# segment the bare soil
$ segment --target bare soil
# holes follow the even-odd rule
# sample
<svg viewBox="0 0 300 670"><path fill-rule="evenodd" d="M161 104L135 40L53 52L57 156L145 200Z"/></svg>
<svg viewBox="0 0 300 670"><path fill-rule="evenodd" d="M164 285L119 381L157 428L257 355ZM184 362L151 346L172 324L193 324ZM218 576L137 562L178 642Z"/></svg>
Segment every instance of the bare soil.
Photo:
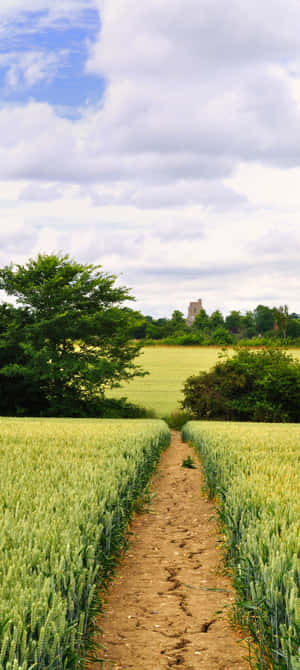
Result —
<svg viewBox="0 0 300 670"><path fill-rule="evenodd" d="M103 632L96 637L97 657L107 659L102 665L98 662L87 666L88 670L98 670L101 666L106 670L161 670L178 666L186 670L249 670L247 646L239 633L230 626L229 617L231 606L234 599L232 585L228 576L224 576L221 566L222 557L214 506L202 493L203 478L197 458L189 446L182 442L178 433L173 433L171 445L162 456L153 484L154 497L150 507L146 512L136 515L130 530L132 534L129 549L120 565L114 582L110 588L102 618L97 622ZM181 467L182 460L191 455L197 464L197 469L189 469Z"/></svg>

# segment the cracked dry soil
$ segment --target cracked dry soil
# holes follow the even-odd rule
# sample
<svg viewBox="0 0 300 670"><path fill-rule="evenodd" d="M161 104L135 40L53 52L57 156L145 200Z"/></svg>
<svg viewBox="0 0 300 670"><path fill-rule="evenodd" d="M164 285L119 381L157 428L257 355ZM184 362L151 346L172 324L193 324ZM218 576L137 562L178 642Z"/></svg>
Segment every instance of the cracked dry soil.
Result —
<svg viewBox="0 0 300 670"><path fill-rule="evenodd" d="M198 461L190 447L181 441L179 433L173 432L171 445L163 454L154 479L152 489L154 496L150 508L144 513L136 515L131 527L130 547L119 567L105 603L104 615L98 622L102 633L97 635L95 642L98 647L96 657L107 659L103 664L95 663L87 666L87 670L97 670L102 667L106 670L161 670L178 666L185 670L249 670L247 646L239 634L230 627L228 616L233 599L233 590L229 577L223 575L220 569L221 552L216 523L214 505L206 499L202 492L203 477L200 469L189 469L181 467L182 460L191 454Z"/></svg>

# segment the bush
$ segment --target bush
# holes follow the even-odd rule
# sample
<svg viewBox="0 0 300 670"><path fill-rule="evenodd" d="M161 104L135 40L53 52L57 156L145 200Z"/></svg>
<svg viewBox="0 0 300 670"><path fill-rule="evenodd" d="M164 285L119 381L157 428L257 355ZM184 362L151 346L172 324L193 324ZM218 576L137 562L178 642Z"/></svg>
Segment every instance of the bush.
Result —
<svg viewBox="0 0 300 670"><path fill-rule="evenodd" d="M226 345L232 344L234 340L232 335L228 332L225 327L221 326L216 329L213 332L210 339L213 344Z"/></svg>
<svg viewBox="0 0 300 670"><path fill-rule="evenodd" d="M124 397L118 399L114 398L105 398L101 400L98 406L101 412L100 416L104 418L155 418L156 416L155 411L144 407L139 405L136 405L130 402Z"/></svg>
<svg viewBox="0 0 300 670"><path fill-rule="evenodd" d="M184 385L184 400L182 404L182 408L193 415L193 418L273 422L300 422L300 363L284 351L277 349L265 349L254 351L247 349L241 349L231 358L226 353L212 371L189 377Z"/></svg>
<svg viewBox="0 0 300 670"><path fill-rule="evenodd" d="M30 389L30 395L24 399L23 406L16 404L13 413L11 402L6 405L3 401L1 405L1 416L35 417L42 416L42 417L75 418L126 418L131 419L138 418L156 418L155 412L142 406L131 403L125 397L119 398L112 398L102 397L84 402L81 398L76 398L73 404L70 401L70 397L63 399L59 407L53 407L53 410L47 408L47 411L38 404L38 393L36 398L32 397L34 389Z"/></svg>
<svg viewBox="0 0 300 670"><path fill-rule="evenodd" d="M175 410L175 411L171 413L171 414L164 417L163 418L163 419L168 425L171 429L176 430L181 430L184 425L190 420L194 418L192 414L185 411Z"/></svg>

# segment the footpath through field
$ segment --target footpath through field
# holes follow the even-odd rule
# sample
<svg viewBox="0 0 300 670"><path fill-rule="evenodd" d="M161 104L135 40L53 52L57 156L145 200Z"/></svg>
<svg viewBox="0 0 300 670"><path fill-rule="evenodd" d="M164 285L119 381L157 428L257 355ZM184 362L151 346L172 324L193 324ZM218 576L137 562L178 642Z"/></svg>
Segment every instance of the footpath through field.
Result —
<svg viewBox="0 0 300 670"><path fill-rule="evenodd" d="M171 445L163 455L153 485L154 497L149 511L137 515L131 528L132 536L129 550L119 568L105 607L105 615L99 624L103 632L95 641L99 645L95 656L107 659L101 667L105 670L159 670L180 666L185 670L249 670L247 646L230 627L227 619L233 599L232 584L220 571L221 550L219 545L213 504L207 501L202 492L202 475L200 469L189 469L181 467L182 460L189 455L197 460L190 447L182 442L178 433L173 433ZM98 670L99 662L86 667Z"/></svg>

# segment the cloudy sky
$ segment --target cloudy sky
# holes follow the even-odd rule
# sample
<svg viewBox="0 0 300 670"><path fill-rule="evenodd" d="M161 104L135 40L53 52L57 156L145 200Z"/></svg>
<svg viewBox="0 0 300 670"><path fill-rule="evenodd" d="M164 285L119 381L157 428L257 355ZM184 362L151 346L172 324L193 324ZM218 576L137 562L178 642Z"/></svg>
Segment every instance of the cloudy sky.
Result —
<svg viewBox="0 0 300 670"><path fill-rule="evenodd" d="M186 311L189 300L201 297L208 312L218 308L227 314L231 309L250 310L260 303L272 306L287 303L291 311L300 312L299 275L300 229L300 0L131 0L0 0L0 267L12 261L20 264L39 252L62 251L83 262L101 263L105 271L119 276L120 283L131 287L139 309L154 316L170 316L174 308Z"/></svg>

